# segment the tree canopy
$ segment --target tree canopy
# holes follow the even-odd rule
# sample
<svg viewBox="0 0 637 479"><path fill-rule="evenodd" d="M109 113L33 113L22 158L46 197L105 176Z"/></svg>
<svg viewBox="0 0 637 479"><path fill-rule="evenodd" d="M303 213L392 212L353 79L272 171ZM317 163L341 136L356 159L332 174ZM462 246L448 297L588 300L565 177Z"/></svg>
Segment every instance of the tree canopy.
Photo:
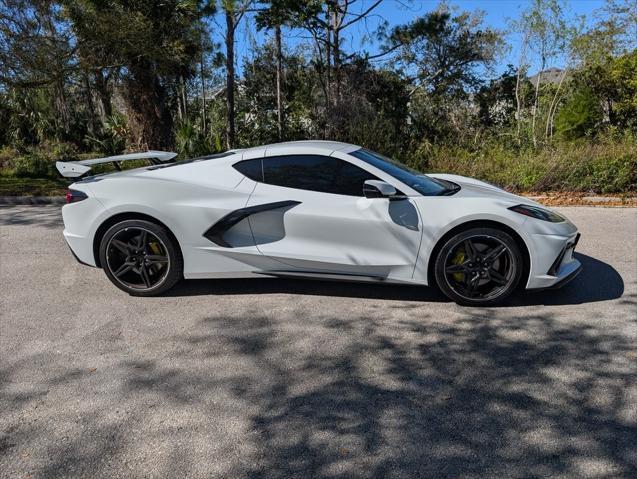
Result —
<svg viewBox="0 0 637 479"><path fill-rule="evenodd" d="M597 16L586 24L566 14L565 3L554 0L532 0L506 32L489 27L480 11L465 11L446 2L390 28L375 13L384 0L208 0L3 0L0 4L0 145L22 155L112 153L145 148L176 149L184 156L281 140L328 138L362 144L421 168L429 168L443 153L457 159L466 152L505 151L510 157L527 149L537 152L584 140L592 142L606 135L634 136L637 126L637 25L635 0L608 0ZM517 35L520 48L519 63L497 72L510 35ZM362 41L357 45L352 40L354 31ZM237 35L245 37L236 51Z"/></svg>

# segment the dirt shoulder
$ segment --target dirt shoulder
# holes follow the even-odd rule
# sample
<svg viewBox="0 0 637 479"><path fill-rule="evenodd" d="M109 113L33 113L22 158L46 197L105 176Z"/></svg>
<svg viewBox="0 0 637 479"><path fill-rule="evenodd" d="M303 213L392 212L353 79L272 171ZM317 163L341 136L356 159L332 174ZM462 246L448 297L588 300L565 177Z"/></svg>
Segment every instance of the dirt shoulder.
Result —
<svg viewBox="0 0 637 479"><path fill-rule="evenodd" d="M589 193L569 192L530 192L526 193L519 193L523 196L548 206L586 206L609 207L637 207L637 194L619 195L594 195Z"/></svg>

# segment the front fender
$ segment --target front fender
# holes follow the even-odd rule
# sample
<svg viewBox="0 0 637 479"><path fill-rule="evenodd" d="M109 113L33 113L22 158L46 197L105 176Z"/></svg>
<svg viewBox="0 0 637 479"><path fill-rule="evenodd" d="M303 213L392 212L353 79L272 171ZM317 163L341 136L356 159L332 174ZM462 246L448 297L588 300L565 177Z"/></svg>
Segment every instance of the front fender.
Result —
<svg viewBox="0 0 637 479"><path fill-rule="evenodd" d="M430 263L436 259L432 256L441 240L452 231L469 223L483 221L504 225L517 233L524 243L530 255L533 247L532 238L524 226L528 218L505 209L507 205L499 205L496 212L490 212L486 205L480 205L481 201L475 200L470 204L464 201L458 202L449 202L450 198L440 197L420 198L416 203L423 220L423 232L421 245L414 269L413 279L428 284L428 274ZM463 214L457 214L463 210Z"/></svg>

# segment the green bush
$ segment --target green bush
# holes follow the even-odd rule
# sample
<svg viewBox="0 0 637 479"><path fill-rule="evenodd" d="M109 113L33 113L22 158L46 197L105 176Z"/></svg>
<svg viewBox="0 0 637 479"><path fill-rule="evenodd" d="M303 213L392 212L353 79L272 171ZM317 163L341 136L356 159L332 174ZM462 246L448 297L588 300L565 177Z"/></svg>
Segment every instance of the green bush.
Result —
<svg viewBox="0 0 637 479"><path fill-rule="evenodd" d="M566 139L572 139L579 138L592 133L597 125L601 123L603 119L603 112L599 101L591 91L587 89L583 89L572 94L558 112L555 122L557 133Z"/></svg>
<svg viewBox="0 0 637 479"><path fill-rule="evenodd" d="M637 157L633 155L628 154L623 156L611 158L605 157L598 157L574 165L574 169L568 180L568 186L573 189L591 191L601 193L614 193L637 190Z"/></svg>
<svg viewBox="0 0 637 479"><path fill-rule="evenodd" d="M55 161L75 161L79 159L77 149L73 144L61 142L47 142L41 144L38 148L34 148L26 151L26 153L20 154L17 150L6 148L0 150L0 170L4 176L14 176L20 178L47 178L58 179L59 175L55 168Z"/></svg>
<svg viewBox="0 0 637 479"><path fill-rule="evenodd" d="M105 122L101 131L96 136L86 136L86 142L90 149L102 151L106 155L117 155L122 153L126 150L126 145L130 138L131 134L126 118L122 115L117 113L108 118Z"/></svg>
<svg viewBox="0 0 637 479"><path fill-rule="evenodd" d="M54 176L54 162L50 161L50 159L40 153L30 153L16 159L14 165L14 174L16 177L27 178L49 178Z"/></svg>
<svg viewBox="0 0 637 479"><path fill-rule="evenodd" d="M200 156L211 153L213 149L208 138L205 137L200 129L195 124L186 121L181 123L176 127L175 136L176 150L182 159Z"/></svg>
<svg viewBox="0 0 637 479"><path fill-rule="evenodd" d="M599 138L595 144L585 141L577 143L557 143L553 146L545 146L536 150L531 148L517 150L499 145L488 144L478 146L474 149L459 147L428 147L426 153L421 150L422 155L411 159L409 163L419 169L430 172L444 172L474 177L516 191L557 191L561 190L600 193L604 194L631 192L637 191L637 143L631 135L618 138ZM427 169L420 166L427 165Z"/></svg>
<svg viewBox="0 0 637 479"><path fill-rule="evenodd" d="M6 145L5 147L0 148L0 171L11 170L14 168L16 158L19 157L19 152L15 149Z"/></svg>
<svg viewBox="0 0 637 479"><path fill-rule="evenodd" d="M76 146L70 143L60 142L52 142L44 145L44 153L50 161L77 161L79 157L78 151Z"/></svg>
<svg viewBox="0 0 637 479"><path fill-rule="evenodd" d="M24 178L0 176L0 196L60 196L65 194L68 183L61 179Z"/></svg>

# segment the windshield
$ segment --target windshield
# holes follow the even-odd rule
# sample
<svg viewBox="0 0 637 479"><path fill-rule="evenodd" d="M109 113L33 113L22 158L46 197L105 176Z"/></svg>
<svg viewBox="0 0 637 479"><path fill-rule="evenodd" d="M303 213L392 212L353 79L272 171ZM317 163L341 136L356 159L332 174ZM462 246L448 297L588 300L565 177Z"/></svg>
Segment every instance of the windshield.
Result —
<svg viewBox="0 0 637 479"><path fill-rule="evenodd" d="M353 156L385 172L425 196L433 196L446 194L450 189L448 185L441 181L424 175L419 172L408 167L403 164L377 153L364 149L360 149L350 153Z"/></svg>

